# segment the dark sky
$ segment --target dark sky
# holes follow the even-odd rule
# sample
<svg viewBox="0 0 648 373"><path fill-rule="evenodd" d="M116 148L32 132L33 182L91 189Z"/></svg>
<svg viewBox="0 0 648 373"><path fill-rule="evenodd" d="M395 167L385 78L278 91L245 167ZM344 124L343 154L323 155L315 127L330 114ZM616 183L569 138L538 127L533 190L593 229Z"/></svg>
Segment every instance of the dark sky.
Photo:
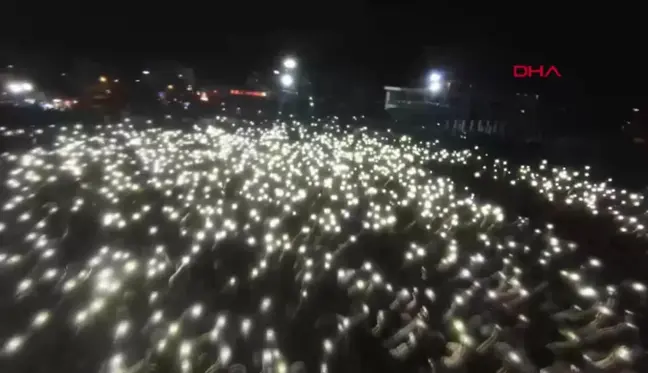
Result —
<svg viewBox="0 0 648 373"><path fill-rule="evenodd" d="M639 100L643 98L647 74L641 71L648 61L642 39L641 10L628 7L618 10L609 4L581 6L564 3L510 4L492 6L491 2L442 3L433 1L395 2L382 1L378 4L357 1L299 2L225 1L199 2L188 1L176 2L122 1L77 3L68 2L30 3L11 0L2 7L16 10L3 15L0 32L4 54L17 50L34 52L48 64L62 63L74 56L84 56L136 70L157 59L175 60L197 67L198 75L228 82L242 81L250 71L270 66L281 53L295 53L304 69L330 72L342 80L369 82L377 87L384 85L405 85L415 82L427 68L440 66L457 75L488 87L506 87L524 84L524 89L535 90L552 95L571 97L582 95L604 101ZM512 64L557 65L563 78L521 82L512 78Z"/></svg>

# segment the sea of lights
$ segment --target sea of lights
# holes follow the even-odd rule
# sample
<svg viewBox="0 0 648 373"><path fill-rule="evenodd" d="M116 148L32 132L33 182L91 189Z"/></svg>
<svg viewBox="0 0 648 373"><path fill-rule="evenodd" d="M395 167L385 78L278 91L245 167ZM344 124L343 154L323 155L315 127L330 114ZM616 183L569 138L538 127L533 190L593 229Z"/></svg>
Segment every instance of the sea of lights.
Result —
<svg viewBox="0 0 648 373"><path fill-rule="evenodd" d="M434 161L441 163L460 164L470 164L474 169L473 178L478 179L489 179L507 183L512 186L522 185L529 187L546 200L552 203L572 208L579 208L584 210L592 216L611 216L618 227L619 232L644 239L648 238L648 205L643 194L639 192L634 192L615 186L611 179L601 181L593 179L590 174L591 167L587 165L579 169L561 166L551 165L545 160L536 165L513 165L503 159L493 159L484 155L478 150L449 151L441 149L433 157Z"/></svg>
<svg viewBox="0 0 648 373"><path fill-rule="evenodd" d="M612 372L634 363L639 349L633 315L646 296L643 282L606 283L604 262L581 253L577 244L558 237L551 224L532 226L527 218L506 216L501 207L478 200L470 190L435 172L434 162L489 162L485 156L443 150L438 143L420 143L410 138L325 123L248 122L221 117L216 125L166 130L149 122L141 128L129 122L99 126L54 126L37 130L4 130L3 138L26 137L41 145L2 154L1 173L4 181L0 233L0 292L3 314L0 336L3 362L11 372L59 371L72 372L216 372L223 369L280 372L298 369L326 372L350 371L343 358L354 351L347 343L352 333L365 329L384 345L386 355L397 361L413 359L426 337L440 334L448 354L425 351L427 368L450 372L491 355L506 372L533 371L535 364L520 341L519 331L533 327L541 304L565 340L547 342L561 364L577 351L579 367ZM499 168L506 162L498 161L482 172L528 181L555 202L559 196L585 204L592 212L607 211L628 217L626 208L640 207L643 196L602 188L577 173L565 178L566 171L520 169L517 173ZM637 224L621 228L638 230Z"/></svg>

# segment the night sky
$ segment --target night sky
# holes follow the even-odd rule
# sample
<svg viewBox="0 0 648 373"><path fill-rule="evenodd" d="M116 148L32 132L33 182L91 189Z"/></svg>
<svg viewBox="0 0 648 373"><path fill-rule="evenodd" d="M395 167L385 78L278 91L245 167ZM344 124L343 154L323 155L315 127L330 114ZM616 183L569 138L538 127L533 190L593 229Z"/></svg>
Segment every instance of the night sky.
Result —
<svg viewBox="0 0 648 373"><path fill-rule="evenodd" d="M646 61L641 42L641 21L638 10L627 8L619 12L606 4L606 8L567 6L548 3L507 5L454 4L450 6L433 2L381 2L377 4L337 0L325 2L218 2L194 4L190 1L166 3L140 2L115 2L79 4L67 2L34 5L22 2L8 3L5 9L15 9L15 15L8 13L3 17L1 34L3 58L9 60L15 51L30 52L32 56L47 57L48 66L68 63L73 57L82 56L137 71L156 60L177 61L196 68L198 77L230 84L241 84L252 70L266 70L283 54L289 53L297 55L304 69L315 71L344 84L364 87L375 94L383 85L414 85L430 67L441 67L459 78L473 82L489 90L499 89L540 93L567 104L578 100L581 105L641 105L647 73L641 71ZM521 80L512 78L512 64L557 65L563 78Z"/></svg>

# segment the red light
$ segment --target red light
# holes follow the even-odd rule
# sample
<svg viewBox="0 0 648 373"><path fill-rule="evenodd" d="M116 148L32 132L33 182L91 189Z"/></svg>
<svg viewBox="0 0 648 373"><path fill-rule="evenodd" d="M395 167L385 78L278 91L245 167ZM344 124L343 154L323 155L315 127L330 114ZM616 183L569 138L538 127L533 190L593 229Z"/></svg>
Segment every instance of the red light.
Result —
<svg viewBox="0 0 648 373"><path fill-rule="evenodd" d="M230 94L235 95L242 95L258 97L266 97L267 93L266 92L258 91L250 91L234 90L230 90Z"/></svg>

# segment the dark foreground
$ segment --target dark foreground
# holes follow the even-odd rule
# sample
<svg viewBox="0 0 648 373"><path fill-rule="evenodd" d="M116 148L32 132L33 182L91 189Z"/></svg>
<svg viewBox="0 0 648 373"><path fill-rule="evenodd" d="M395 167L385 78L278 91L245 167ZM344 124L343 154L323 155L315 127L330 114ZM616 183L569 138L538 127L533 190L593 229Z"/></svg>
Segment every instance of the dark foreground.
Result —
<svg viewBox="0 0 648 373"><path fill-rule="evenodd" d="M590 180L589 169L565 169L549 165L515 166L474 151L447 152L441 144L419 143L407 137L394 137L325 124L252 124L222 118L216 125L177 129L137 128L129 124L3 132L3 143L20 144L2 156L2 213L0 261L0 324L1 372L216 372L223 371L394 372L633 372L644 371L641 326L646 308L646 204L642 195Z"/></svg>

